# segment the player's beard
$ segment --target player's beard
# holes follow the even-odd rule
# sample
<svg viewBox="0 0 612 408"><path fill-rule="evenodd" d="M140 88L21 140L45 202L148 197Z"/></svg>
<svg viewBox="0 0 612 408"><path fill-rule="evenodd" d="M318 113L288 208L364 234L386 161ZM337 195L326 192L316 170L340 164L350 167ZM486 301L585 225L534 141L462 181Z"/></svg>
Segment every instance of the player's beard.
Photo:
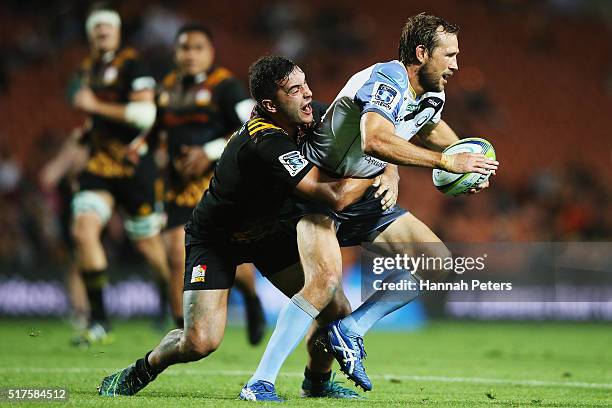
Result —
<svg viewBox="0 0 612 408"><path fill-rule="evenodd" d="M441 92L443 89L440 84L441 80L440 75L436 75L431 66L430 62L426 62L426 63L422 65L421 69L419 70L418 79L420 85L425 92Z"/></svg>

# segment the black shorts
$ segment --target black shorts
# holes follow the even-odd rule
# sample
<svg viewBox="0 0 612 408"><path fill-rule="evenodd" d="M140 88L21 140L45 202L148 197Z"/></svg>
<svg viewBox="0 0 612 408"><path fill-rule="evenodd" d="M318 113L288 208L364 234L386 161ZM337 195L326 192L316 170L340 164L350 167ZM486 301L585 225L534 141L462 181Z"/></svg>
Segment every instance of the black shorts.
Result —
<svg viewBox="0 0 612 408"><path fill-rule="evenodd" d="M296 222L305 215L319 214L326 215L333 219L336 223L338 243L343 247L356 246L366 242L371 242L393 222L408 211L396 205L389 209L383 211L380 201L381 197L375 198L374 195L378 188L370 187L361 199L347 207L341 212L335 212L326 206L301 200L296 200L294 204L294 211L291 217Z"/></svg>
<svg viewBox="0 0 612 408"><path fill-rule="evenodd" d="M130 216L135 216L148 215L154 211L156 202L155 185L157 177L157 169L155 163L151 154L147 154L141 158L134 170L134 175L127 177L105 177L92 173L87 170L82 171L78 177L78 191L95 190L101 190L109 192L115 200L117 206L121 207Z"/></svg>
<svg viewBox="0 0 612 408"><path fill-rule="evenodd" d="M212 242L196 239L187 231L185 239L186 247L186 258L184 280L184 290L201 290L228 289L233 286L237 266L244 263L253 263L263 276L271 276L299 262L299 256L295 233L291 234L285 231L273 233L257 242L247 243L233 242L227 239Z"/></svg>

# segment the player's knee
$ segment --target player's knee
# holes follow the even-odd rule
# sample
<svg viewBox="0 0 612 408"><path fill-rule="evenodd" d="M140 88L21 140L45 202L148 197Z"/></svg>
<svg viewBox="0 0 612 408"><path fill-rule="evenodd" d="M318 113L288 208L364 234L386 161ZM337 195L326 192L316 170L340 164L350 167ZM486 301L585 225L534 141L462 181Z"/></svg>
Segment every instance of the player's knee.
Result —
<svg viewBox="0 0 612 408"><path fill-rule="evenodd" d="M207 335L200 331L191 330L184 333L182 341L182 353L186 361L197 361L213 353L220 345L220 340Z"/></svg>

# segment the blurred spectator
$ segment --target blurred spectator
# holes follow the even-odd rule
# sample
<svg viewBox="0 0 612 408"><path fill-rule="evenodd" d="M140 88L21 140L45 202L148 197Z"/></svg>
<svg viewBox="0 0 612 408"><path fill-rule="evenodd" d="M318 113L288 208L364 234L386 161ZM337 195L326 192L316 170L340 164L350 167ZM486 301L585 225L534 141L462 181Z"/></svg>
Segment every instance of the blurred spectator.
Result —
<svg viewBox="0 0 612 408"><path fill-rule="evenodd" d="M16 190L21 178L21 170L20 166L6 147L2 147L0 150L0 195L10 194Z"/></svg>

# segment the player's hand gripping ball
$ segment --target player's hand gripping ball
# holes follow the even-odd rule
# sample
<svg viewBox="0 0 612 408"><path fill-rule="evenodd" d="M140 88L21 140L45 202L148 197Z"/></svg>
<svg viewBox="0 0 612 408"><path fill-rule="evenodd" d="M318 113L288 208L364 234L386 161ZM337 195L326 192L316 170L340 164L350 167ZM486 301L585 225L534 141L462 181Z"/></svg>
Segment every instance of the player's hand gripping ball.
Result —
<svg viewBox="0 0 612 408"><path fill-rule="evenodd" d="M434 169L432 174L433 182L437 189L446 195L455 196L467 193L470 190L487 181L492 173L490 170L487 175L473 172L472 173L458 174L439 169ZM449 155L465 152L468 153L481 153L488 159L496 160L496 153L491 143L484 139L480 138L467 138L459 141L446 148L443 153Z"/></svg>

